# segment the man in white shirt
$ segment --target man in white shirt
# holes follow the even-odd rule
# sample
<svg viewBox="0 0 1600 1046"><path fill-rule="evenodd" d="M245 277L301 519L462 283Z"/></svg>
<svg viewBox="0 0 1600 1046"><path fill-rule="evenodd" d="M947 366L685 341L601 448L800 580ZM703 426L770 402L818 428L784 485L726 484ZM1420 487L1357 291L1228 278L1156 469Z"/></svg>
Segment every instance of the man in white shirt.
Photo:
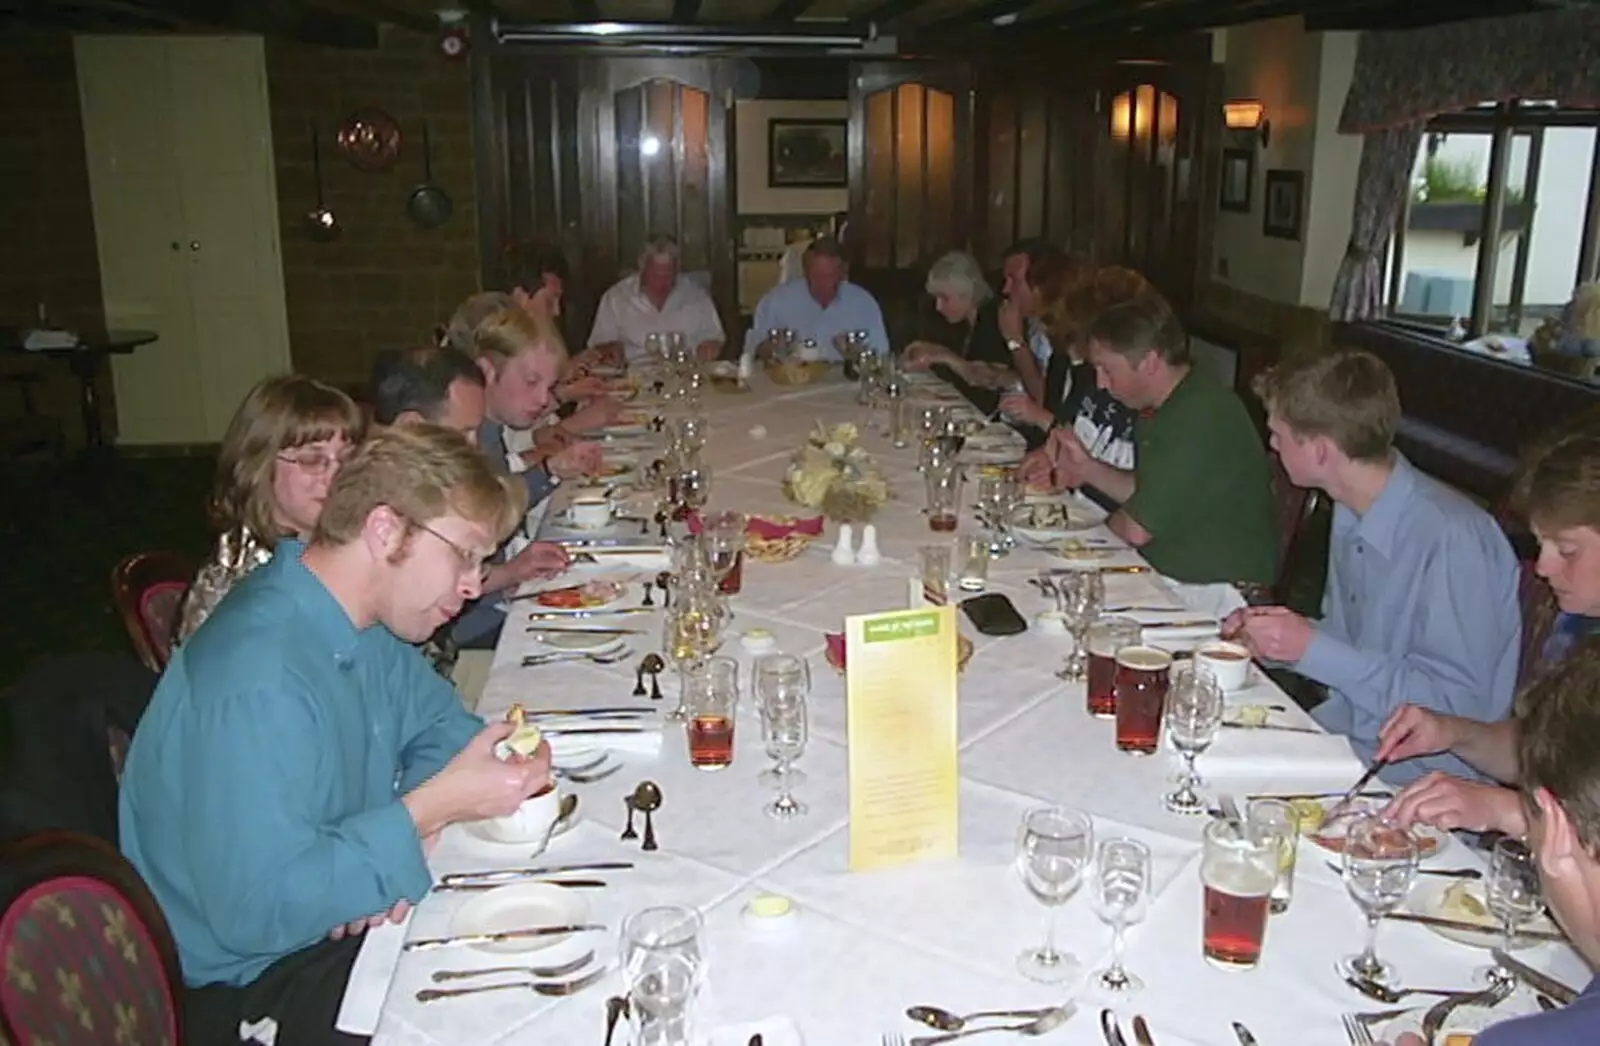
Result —
<svg viewBox="0 0 1600 1046"><path fill-rule="evenodd" d="M720 354L726 336L711 296L693 281L680 277L678 243L669 236L656 236L647 243L641 253L636 274L626 277L606 291L600 302L587 346L606 355L623 355L630 363L646 358L645 339L651 333L681 333L702 359L712 359Z"/></svg>
<svg viewBox="0 0 1600 1046"><path fill-rule="evenodd" d="M889 352L889 342L879 305L870 293L847 280L846 264L837 241L825 238L814 241L803 251L803 279L778 284L760 299L746 340L745 355L756 354L766 342L768 330L791 329L801 340L814 340L825 358L838 361L841 357L834 339L838 335L859 331L865 332L871 349L881 357Z"/></svg>

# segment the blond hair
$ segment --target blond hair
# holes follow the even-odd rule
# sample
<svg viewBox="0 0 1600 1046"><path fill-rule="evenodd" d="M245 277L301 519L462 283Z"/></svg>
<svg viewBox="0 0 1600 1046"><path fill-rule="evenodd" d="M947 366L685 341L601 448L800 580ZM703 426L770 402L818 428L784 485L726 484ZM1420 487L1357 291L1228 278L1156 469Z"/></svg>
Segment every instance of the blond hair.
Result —
<svg viewBox="0 0 1600 1046"><path fill-rule="evenodd" d="M1299 437L1327 437L1352 461L1381 461L1388 458L1402 411L1393 372L1377 356L1365 351L1343 350L1277 365L1257 375L1251 386L1270 414L1278 418Z"/></svg>
<svg viewBox="0 0 1600 1046"><path fill-rule="evenodd" d="M352 445L362 440L366 425L360 408L342 391L308 377L292 374L265 378L252 387L233 416L219 450L215 483L209 507L210 520L222 532L245 526L266 548L272 548L285 533L277 518L273 481L280 455L291 449L341 436Z"/></svg>
<svg viewBox="0 0 1600 1046"><path fill-rule="evenodd" d="M567 350L563 337L550 317L514 306L496 312L480 322L474 332L472 354L476 358L488 358L498 370L501 363L527 352L542 349L549 352L561 363L567 359Z"/></svg>
<svg viewBox="0 0 1600 1046"><path fill-rule="evenodd" d="M477 329L483 322L500 311L514 307L516 303L510 294L499 292L486 292L471 295L457 307L446 324L437 331L439 345L455 348L469 355L473 354L474 335Z"/></svg>
<svg viewBox="0 0 1600 1046"><path fill-rule="evenodd" d="M426 422L381 429L359 449L340 470L330 490L317 523L313 541L342 546L359 538L373 509L386 505L412 526L423 525L450 513L489 528L497 546L512 533L526 510L526 487L518 478L495 469L479 449L473 446L458 432Z"/></svg>

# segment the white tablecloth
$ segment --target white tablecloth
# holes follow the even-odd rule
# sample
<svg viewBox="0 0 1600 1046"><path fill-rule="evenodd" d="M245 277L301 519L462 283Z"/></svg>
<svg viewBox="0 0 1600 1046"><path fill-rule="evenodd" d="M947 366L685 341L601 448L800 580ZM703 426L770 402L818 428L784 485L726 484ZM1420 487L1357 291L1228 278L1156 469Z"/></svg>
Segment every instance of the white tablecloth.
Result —
<svg viewBox="0 0 1600 1046"><path fill-rule="evenodd" d="M840 631L845 615L903 607L918 545L929 542L912 450L893 450L842 382L780 390L760 380L753 394L708 393L713 508L794 513L777 488L788 457L817 421L862 423L866 445L884 461L897 495L876 519L884 562L872 569L837 567L828 560L834 529L792 563L769 565L747 560L732 632L769 628L783 651L808 656L813 673L812 740L800 765L810 780L796 790L811 812L783 824L762 815L769 794L755 780L765 764L753 707L741 706L734 763L724 772L706 775L689 767L682 732L669 724L659 756L625 755L625 770L597 784L576 785L582 821L543 855L550 862L632 859L633 871L605 873L610 889L582 891L609 932L582 940L610 958L625 913L661 902L697 905L706 915L710 984L703 1015L713 1027L785 1014L812 1046L875 1045L883 1033L916 1034L902 1010L920 1002L961 1010L1045 1005L1076 997L1078 1015L1040 1042L1099 1043L1099 998L1079 980L1055 989L1033 984L1015 972L1015 955L1043 937L1044 910L1027 896L1012 869L1014 839L1023 810L1043 802L1073 803L1095 815L1098 837L1129 834L1151 845L1157 890L1147 919L1128 935L1127 962L1149 987L1118 1007L1125 1019L1142 1012L1163 1045L1235 1043L1229 1021L1244 1021L1264 1046L1341 1044L1340 1011L1377 1008L1340 982L1332 964L1361 945L1364 923L1321 851L1303 843L1294 905L1268 927L1263 964L1251 974L1221 973L1201 960L1200 820L1168 814L1159 804L1177 764L1169 754L1139 760L1115 751L1112 724L1086 715L1083 688L1054 679L1068 641L1037 632L993 640L962 626L977 646L960 695L961 858L865 875L847 872L846 736L842 681L823 659L824 631ZM386 999L375 1043L423 1046L599 1042L607 996L620 990L617 974L571 999L508 991L419 1005L413 997L437 968L498 964L469 948L405 953ZM509 620L478 710L491 719L516 701L535 707L630 703L636 657L618 665L523 669L519 660L537 646L518 611ZM1385 924L1379 946L1409 984L1465 985L1487 954L1443 941L1421 926ZM1211 612L1228 605L1215 589L1177 590L1152 575L1108 574L1108 603L1167 604ZM1358 771L1353 761L1334 774L1279 767L1267 778L1231 771L1209 783L1211 793L1345 788ZM625 817L624 797L644 777L660 782L666 801L655 818L663 849L652 854L617 839ZM1060 941L1093 970L1108 958L1110 935L1081 893L1060 912ZM433 862L438 873L527 863L525 852L480 843L458 827L447 832ZM1021 549L991 564L991 584L1030 616L1045 607L1025 578L1057 559ZM744 905L761 891L790 896L799 910L780 933L754 931L740 918ZM426 898L410 923L411 936L444 934L466 894L444 892ZM1234 701L1287 705L1277 721L1309 725L1311 721L1264 679ZM1569 950L1547 946L1524 954L1577 984L1585 977ZM658 647L658 615L625 619L647 629L635 652ZM1435 860L1453 865L1478 860L1454 842ZM676 701L676 682L662 675L667 707Z"/></svg>

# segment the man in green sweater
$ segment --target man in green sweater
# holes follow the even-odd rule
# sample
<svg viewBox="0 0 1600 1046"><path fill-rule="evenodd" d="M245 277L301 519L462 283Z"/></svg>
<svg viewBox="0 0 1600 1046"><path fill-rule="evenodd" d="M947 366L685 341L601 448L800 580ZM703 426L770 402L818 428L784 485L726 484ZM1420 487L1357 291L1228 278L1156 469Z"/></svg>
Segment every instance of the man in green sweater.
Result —
<svg viewBox="0 0 1600 1046"><path fill-rule="evenodd" d="M1241 400L1234 392L1193 368L1185 331L1166 300L1152 291L1103 311L1088 331L1089 355L1101 387L1139 414L1135 432L1137 466L1131 471L1116 469L1091 457L1070 429L1055 429L1046 447L1056 484L1073 487L1092 486L1122 504L1107 522L1113 532L1139 550L1157 571L1180 582L1274 582L1278 555L1278 522L1266 449Z"/></svg>

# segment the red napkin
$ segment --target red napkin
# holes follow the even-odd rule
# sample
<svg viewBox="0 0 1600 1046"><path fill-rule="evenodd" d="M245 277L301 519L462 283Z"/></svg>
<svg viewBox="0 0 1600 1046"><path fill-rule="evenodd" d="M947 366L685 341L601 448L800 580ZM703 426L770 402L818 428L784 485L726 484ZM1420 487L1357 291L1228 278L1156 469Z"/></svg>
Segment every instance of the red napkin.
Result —
<svg viewBox="0 0 1600 1046"><path fill-rule="evenodd" d="M846 637L840 633L826 633L825 637L829 661L842 669L846 666Z"/></svg>
<svg viewBox="0 0 1600 1046"><path fill-rule="evenodd" d="M793 533L816 537L822 533L825 518L821 516L789 522L782 522L758 516L750 516L747 525L746 532L770 541L786 537ZM691 513L686 520L688 528L692 534L698 535L703 530L703 522L698 513Z"/></svg>

